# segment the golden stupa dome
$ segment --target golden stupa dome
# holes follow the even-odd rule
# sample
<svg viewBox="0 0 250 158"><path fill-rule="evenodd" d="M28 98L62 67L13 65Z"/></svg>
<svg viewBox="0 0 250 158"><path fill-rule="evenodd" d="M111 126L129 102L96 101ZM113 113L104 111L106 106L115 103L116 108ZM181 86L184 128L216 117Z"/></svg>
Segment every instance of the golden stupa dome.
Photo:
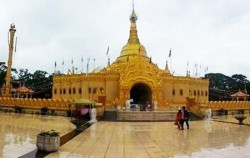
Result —
<svg viewBox="0 0 250 158"><path fill-rule="evenodd" d="M132 13L130 17L131 24L130 29L130 33L129 37L128 42L122 49L120 55L117 59L118 62L128 61L129 60L140 56L145 58L146 60L150 60L147 55L147 53L145 48L142 44L141 46L137 33L136 24L137 17L133 9Z"/></svg>

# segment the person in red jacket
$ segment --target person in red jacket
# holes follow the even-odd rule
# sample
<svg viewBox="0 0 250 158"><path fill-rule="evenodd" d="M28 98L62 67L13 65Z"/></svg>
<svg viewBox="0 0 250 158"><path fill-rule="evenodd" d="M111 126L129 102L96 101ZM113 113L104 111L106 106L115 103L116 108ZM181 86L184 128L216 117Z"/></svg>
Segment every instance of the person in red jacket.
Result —
<svg viewBox="0 0 250 158"><path fill-rule="evenodd" d="M177 128L180 129L181 129L182 126L183 128L182 121L182 113L180 109L179 109L176 115L175 123L173 124L177 125Z"/></svg>

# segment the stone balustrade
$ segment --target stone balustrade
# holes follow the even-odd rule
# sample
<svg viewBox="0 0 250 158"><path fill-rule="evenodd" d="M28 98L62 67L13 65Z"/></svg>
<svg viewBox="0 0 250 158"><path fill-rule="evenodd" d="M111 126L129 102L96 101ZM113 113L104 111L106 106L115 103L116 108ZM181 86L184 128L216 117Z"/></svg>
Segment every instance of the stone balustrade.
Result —
<svg viewBox="0 0 250 158"><path fill-rule="evenodd" d="M205 104L213 110L217 110L224 109L231 110L246 109L250 109L250 101L211 101Z"/></svg>
<svg viewBox="0 0 250 158"><path fill-rule="evenodd" d="M28 98L13 98L1 97L0 100L0 106L5 107L11 107L18 106L24 108L39 109L43 107L46 107L50 109L57 110L67 110L69 109L69 105L71 105L73 104L73 100L67 99L69 100L53 99L40 99L32 98L34 99Z"/></svg>
<svg viewBox="0 0 250 158"><path fill-rule="evenodd" d="M12 108L17 106L26 109L24 108L31 109L35 109L39 110L43 107L45 107L51 110L64 111L66 111L70 109L70 107L72 111L74 108L73 106L69 106L69 105L73 105L74 100L68 99L46 99L26 98L16 98L0 97L0 106L3 107L8 107ZM198 103L194 106L190 110L195 113L199 116L204 117L207 109L211 109L212 111L216 111L221 110L221 109L230 111L245 110L250 110L250 101L212 101L208 102L202 102ZM96 109L97 107L98 116L103 116L104 111L104 107L97 104Z"/></svg>
<svg viewBox="0 0 250 158"><path fill-rule="evenodd" d="M0 97L0 107L11 108L14 110L15 107L19 107L23 109L25 109L26 112L30 110L26 110L28 109L34 109L34 111L39 111L44 107L50 110L59 111L63 112L64 114L62 115L66 115L66 111L70 110L74 110L74 106L72 106L74 101L75 100L67 99L45 99L27 98L16 98ZM98 118L99 118L103 117L104 111L104 107L102 104L98 103L96 103L97 114Z"/></svg>

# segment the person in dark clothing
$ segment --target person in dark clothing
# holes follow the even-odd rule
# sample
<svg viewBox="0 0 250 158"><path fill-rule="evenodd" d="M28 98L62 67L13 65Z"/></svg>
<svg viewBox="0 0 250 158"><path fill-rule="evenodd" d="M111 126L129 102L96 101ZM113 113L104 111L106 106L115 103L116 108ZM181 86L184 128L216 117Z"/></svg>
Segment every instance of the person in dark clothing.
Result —
<svg viewBox="0 0 250 158"><path fill-rule="evenodd" d="M188 130L189 128L189 122L188 122L190 118L190 115L188 111L187 111L185 106L183 106L182 109L182 117L183 115L182 120L181 128L183 131L184 127L183 129L184 123L185 123L187 127Z"/></svg>

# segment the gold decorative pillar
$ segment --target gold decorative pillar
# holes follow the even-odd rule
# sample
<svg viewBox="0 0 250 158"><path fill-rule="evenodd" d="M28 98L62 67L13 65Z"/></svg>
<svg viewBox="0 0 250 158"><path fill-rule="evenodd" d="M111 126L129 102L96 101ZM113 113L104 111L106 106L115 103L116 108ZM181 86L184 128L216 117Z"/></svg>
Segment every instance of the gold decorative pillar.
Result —
<svg viewBox="0 0 250 158"><path fill-rule="evenodd" d="M14 36L16 31L15 26L16 25L12 24L11 23L9 31L10 35L9 48L8 65L7 72L5 80L6 80L5 84L3 88L3 96L6 97L11 97L11 71L12 63L12 59L14 44Z"/></svg>
<svg viewBox="0 0 250 158"><path fill-rule="evenodd" d="M155 102L157 102L159 106L165 106L163 99L162 92L160 88L155 88L154 91L153 98L153 102L157 101Z"/></svg>
<svg viewBox="0 0 250 158"><path fill-rule="evenodd" d="M130 89L126 87L127 88L121 88L120 91L120 97L118 103L120 105L124 105L125 107L125 103L127 99L130 99Z"/></svg>

